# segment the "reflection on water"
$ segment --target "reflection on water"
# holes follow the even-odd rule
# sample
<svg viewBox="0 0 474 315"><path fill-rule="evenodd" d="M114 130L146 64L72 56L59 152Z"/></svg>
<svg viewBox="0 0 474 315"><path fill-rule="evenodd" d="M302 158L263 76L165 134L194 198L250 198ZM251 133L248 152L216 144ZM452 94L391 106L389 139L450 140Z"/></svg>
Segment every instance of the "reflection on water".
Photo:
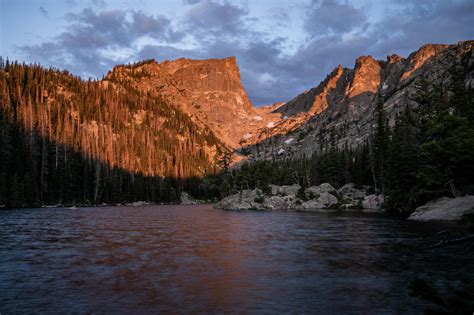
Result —
<svg viewBox="0 0 474 315"><path fill-rule="evenodd" d="M434 234L444 227L373 216L276 212L227 212L213 209L209 206L147 206L109 208L12 210L0 212L0 313L16 312L93 313L110 312L157 312L161 311L258 313L263 312L388 313L422 311L428 305L409 295L408 282L418 277L432 281L442 290L458 285L461 280L473 281L472 256L459 254L460 250L450 247L428 252L425 246L435 241Z"/></svg>

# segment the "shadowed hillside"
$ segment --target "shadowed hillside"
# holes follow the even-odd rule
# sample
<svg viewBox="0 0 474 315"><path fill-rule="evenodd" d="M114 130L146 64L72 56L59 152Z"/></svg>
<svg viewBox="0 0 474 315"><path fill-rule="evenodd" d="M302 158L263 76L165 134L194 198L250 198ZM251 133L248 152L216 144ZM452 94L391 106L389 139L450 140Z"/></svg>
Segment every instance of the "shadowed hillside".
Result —
<svg viewBox="0 0 474 315"><path fill-rule="evenodd" d="M189 116L157 96L152 96L111 80L107 82L85 81L54 69L47 70L39 66L7 62L4 70L0 71L0 93L1 101L0 116L1 130L0 149L0 203L10 206L33 205L61 202L89 202L93 203L143 200L172 202L179 199L179 191L197 176L214 173L218 170L216 162L218 152L227 150L208 128L195 125Z"/></svg>

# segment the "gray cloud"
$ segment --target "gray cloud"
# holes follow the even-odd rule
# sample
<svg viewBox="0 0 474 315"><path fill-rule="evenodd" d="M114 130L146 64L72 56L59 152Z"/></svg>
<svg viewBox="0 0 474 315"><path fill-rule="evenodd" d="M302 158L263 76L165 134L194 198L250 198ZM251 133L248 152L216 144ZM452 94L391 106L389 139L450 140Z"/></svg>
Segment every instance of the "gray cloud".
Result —
<svg viewBox="0 0 474 315"><path fill-rule="evenodd" d="M474 18L474 3L470 0L403 0L387 5L387 12L377 23L368 14L367 7L357 7L346 1L326 0L314 1L305 8L302 22L305 41L290 52L284 49L291 39L273 32L257 31L254 27L260 21L251 15L247 9L233 3L208 0L183 0L185 11L183 19L172 22L169 17L149 14L139 11L86 9L81 12L68 15L69 27L53 40L36 45L26 45L19 48L30 60L68 69L77 74L100 76L108 71L114 64L145 59L170 60L182 57L200 59L236 56L240 67L242 80L252 101L258 105L288 100L305 90L317 85L338 64L352 68L356 58L361 55L371 54L377 58L384 58L387 54L397 53L405 56L426 43L452 43L474 37L471 25ZM282 8L275 8L270 14L281 13L273 20L279 27L294 23ZM143 46L137 46L138 40L147 38L154 40ZM128 55L111 57L111 52L126 50Z"/></svg>
<svg viewBox="0 0 474 315"><path fill-rule="evenodd" d="M43 17L48 18L49 18L49 14L47 10L42 6L41 6L37 9L39 10Z"/></svg>
<svg viewBox="0 0 474 315"><path fill-rule="evenodd" d="M154 59L159 60L172 60L184 57L194 59L205 59L206 57L203 53L198 51L194 50L181 49L170 46L160 45L146 45L136 53L136 60Z"/></svg>
<svg viewBox="0 0 474 315"><path fill-rule="evenodd" d="M159 15L148 15L140 11L106 10L97 13L89 8L75 14L69 13L66 18L70 21L69 27L52 41L34 45L19 46L19 50L25 54L30 59L50 64L57 67L69 69L77 74L88 76L93 75L99 77L110 69L115 63L129 61L124 58L112 58L103 51L117 51L121 49L131 49L137 40L146 36L153 39L174 43L183 37L183 33L174 30L169 19Z"/></svg>
<svg viewBox="0 0 474 315"><path fill-rule="evenodd" d="M243 19L249 12L238 6L226 2L222 4L214 1L200 1L187 12L186 18L187 32L197 33L201 36L217 36L222 37L231 34L237 36L248 31L249 30L245 28Z"/></svg>
<svg viewBox="0 0 474 315"><path fill-rule="evenodd" d="M196 4L202 1L203 0L183 0L183 3L186 4L191 5Z"/></svg>
<svg viewBox="0 0 474 315"><path fill-rule="evenodd" d="M454 43L460 40L474 39L474 33L473 29L470 25L474 19L474 3L468 0L454 1L422 1L410 3L406 0L407 5L400 8L389 15L381 22L375 26L371 34L374 39L371 49L375 55L380 55L392 52L406 55L421 45L428 43Z"/></svg>
<svg viewBox="0 0 474 315"><path fill-rule="evenodd" d="M313 0L308 12L307 18L305 22L305 30L312 36L324 36L330 33L340 33L349 32L355 28L368 27L367 18L362 10L358 9L351 5L347 4L342 4L335 0L325 0L319 1Z"/></svg>
<svg viewBox="0 0 474 315"><path fill-rule="evenodd" d="M105 5L105 0L91 0L91 4L94 6L101 7L105 7L106 3Z"/></svg>

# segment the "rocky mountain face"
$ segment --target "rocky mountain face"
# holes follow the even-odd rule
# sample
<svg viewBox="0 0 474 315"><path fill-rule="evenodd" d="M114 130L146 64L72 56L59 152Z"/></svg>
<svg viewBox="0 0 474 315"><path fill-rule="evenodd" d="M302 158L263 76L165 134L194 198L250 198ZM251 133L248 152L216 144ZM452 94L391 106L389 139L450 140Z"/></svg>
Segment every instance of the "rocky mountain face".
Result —
<svg viewBox="0 0 474 315"><path fill-rule="evenodd" d="M116 81L130 85L139 90L163 98L189 115L195 124L209 128L228 148L239 149L251 159L269 159L308 155L333 141L339 147L346 146L355 147L364 142L372 132L375 105L379 96L384 103L384 107L393 125L396 114L413 102L412 97L416 94L418 82L423 78L438 84L449 84L449 71L455 64L461 64L466 71L466 84L474 85L473 59L472 52L473 40L451 45L425 45L405 58L397 55L387 56L386 60L376 60L369 55L357 58L353 69L338 66L317 86L297 96L288 102L259 107L253 107L241 82L239 69L235 57L220 59L199 60L181 59L159 63L150 60L131 65L116 66L103 81L103 85Z"/></svg>
<svg viewBox="0 0 474 315"><path fill-rule="evenodd" d="M451 45L425 45L405 58L397 55L388 56L386 60L376 60L370 56L363 56L358 58L353 69L337 67L317 86L297 96L293 99L277 108L274 112L282 115L283 119L270 128L263 128L247 143L246 152L250 159L275 159L295 156L310 155L315 151L330 143L334 143L339 147L347 146L356 147L367 139L373 130L375 105L379 97L384 104L384 108L389 118L389 123L393 126L396 115L410 104L416 106L413 99L417 91L417 86L423 78L436 84L447 85L450 81L450 72L454 65L459 65L464 69L466 85L474 87L474 67L473 40Z"/></svg>
<svg viewBox="0 0 474 315"><path fill-rule="evenodd" d="M196 60L180 59L173 61L165 61L161 63L151 60L128 66L117 66L106 76L105 81L113 79L125 81L143 91L161 96L191 116L195 122L208 126L216 135L219 139L232 148L238 148L242 139L250 139L255 131L264 127L271 126L280 119L280 113L273 113L275 106L257 108L253 107L241 82L239 70L235 56L224 59Z"/></svg>

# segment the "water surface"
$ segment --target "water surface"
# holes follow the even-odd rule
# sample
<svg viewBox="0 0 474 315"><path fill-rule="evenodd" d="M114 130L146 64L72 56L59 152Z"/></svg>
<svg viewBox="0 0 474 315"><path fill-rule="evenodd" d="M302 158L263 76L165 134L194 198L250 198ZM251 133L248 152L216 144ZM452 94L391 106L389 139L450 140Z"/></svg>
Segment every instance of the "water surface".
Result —
<svg viewBox="0 0 474 315"><path fill-rule="evenodd" d="M431 305L410 295L408 283L418 277L427 280L446 291L473 281L472 255L461 255L462 247L426 250L426 246L436 241L435 234L445 227L439 225L411 222L379 216L281 212L226 212L207 205L194 206L159 206L62 209L36 209L6 210L0 212L0 313L137 313L160 312L235 313L287 312L300 313L418 313Z"/></svg>

